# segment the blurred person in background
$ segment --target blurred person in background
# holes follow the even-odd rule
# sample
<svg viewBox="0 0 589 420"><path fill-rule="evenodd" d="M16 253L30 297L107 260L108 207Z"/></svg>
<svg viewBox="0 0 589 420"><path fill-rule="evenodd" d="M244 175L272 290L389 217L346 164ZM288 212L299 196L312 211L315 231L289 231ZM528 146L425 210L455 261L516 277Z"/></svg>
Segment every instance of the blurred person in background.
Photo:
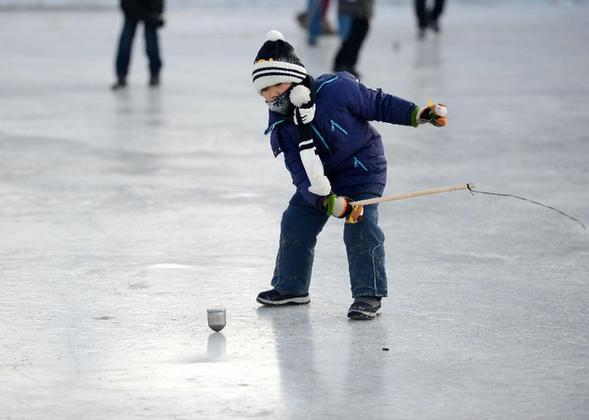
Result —
<svg viewBox="0 0 589 420"><path fill-rule="evenodd" d="M118 45L115 68L117 80L112 86L113 91L119 89L126 87L126 80L130 63L132 50L132 46L136 30L139 23L143 21L146 53L149 61L149 70L150 74L149 85L154 87L159 85L160 81L160 72L162 65L160 54L157 30L164 25L163 15L164 5L164 0L120 0L120 6L124 16L124 22Z"/></svg>
<svg viewBox="0 0 589 420"><path fill-rule="evenodd" d="M340 48L335 58L333 69L335 72L346 71L359 78L359 74L356 69L359 53L368 32L373 12L373 0L339 0L338 5L338 17L340 34L342 41Z"/></svg>
<svg viewBox="0 0 589 420"><path fill-rule="evenodd" d="M330 0L308 0L306 11L302 12L297 15L297 20L302 28L308 30L308 43L311 47L317 45L317 40L320 35L335 35L335 31L326 16L329 8Z"/></svg>
<svg viewBox="0 0 589 420"><path fill-rule="evenodd" d="M418 35L419 39L423 39L426 34L426 29L431 29L437 33L440 31L439 18L443 12L445 0L433 0L433 8L427 8L427 0L415 0L414 3L418 27Z"/></svg>

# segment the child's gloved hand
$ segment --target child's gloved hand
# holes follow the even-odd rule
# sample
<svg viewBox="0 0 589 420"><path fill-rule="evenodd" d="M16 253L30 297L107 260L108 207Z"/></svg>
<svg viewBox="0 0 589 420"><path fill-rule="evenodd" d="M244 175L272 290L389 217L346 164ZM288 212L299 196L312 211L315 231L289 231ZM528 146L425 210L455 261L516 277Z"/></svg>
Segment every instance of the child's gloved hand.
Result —
<svg viewBox="0 0 589 420"><path fill-rule="evenodd" d="M338 196L332 192L325 200L325 205L327 212L327 216L333 216L339 218L344 218L348 217L351 213L353 209L351 205L349 204L351 200L350 198L342 196Z"/></svg>
<svg viewBox="0 0 589 420"><path fill-rule="evenodd" d="M295 125L299 125L308 124L314 119L315 109L314 105L309 108L295 108L293 122L294 120Z"/></svg>
<svg viewBox="0 0 589 420"><path fill-rule="evenodd" d="M295 106L294 121L295 125L305 124L309 124L314 118L316 106L312 91L306 86L302 84L300 84L293 87L290 92L289 98L291 103Z"/></svg>
<svg viewBox="0 0 589 420"><path fill-rule="evenodd" d="M420 108L417 114L417 124L423 124L430 123L437 127L442 127L446 126L448 121L446 116L447 114L447 107L443 104L435 104L429 101L428 106L424 108Z"/></svg>

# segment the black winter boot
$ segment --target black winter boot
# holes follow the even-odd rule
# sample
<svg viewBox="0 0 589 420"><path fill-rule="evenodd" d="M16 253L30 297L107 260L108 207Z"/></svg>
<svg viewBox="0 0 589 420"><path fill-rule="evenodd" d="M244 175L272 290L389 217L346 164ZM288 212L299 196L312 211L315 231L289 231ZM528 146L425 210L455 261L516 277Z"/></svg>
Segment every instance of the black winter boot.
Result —
<svg viewBox="0 0 589 420"><path fill-rule="evenodd" d="M300 305L307 304L310 302L309 294L299 295L288 294L284 294L274 289L262 292L257 296L257 302L258 302L266 306Z"/></svg>
<svg viewBox="0 0 589 420"><path fill-rule="evenodd" d="M117 80L111 87L112 90L117 90L125 88L127 86L125 78L122 78L120 76Z"/></svg>
<svg viewBox="0 0 589 420"><path fill-rule="evenodd" d="M159 75L152 75L150 78L149 82L149 86L152 87L156 87L160 85L160 80Z"/></svg>
<svg viewBox="0 0 589 420"><path fill-rule="evenodd" d="M348 317L354 320L371 320L376 318L381 312L381 297L371 297L361 296L356 298L350 307L348 311Z"/></svg>

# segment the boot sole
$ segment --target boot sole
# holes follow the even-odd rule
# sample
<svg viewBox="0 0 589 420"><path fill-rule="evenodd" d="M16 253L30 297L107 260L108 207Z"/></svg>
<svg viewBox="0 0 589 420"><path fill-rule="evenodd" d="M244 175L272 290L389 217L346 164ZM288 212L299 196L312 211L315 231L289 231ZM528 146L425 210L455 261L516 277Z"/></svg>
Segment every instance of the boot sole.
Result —
<svg viewBox="0 0 589 420"><path fill-rule="evenodd" d="M310 303L310 297L296 297L280 300L279 301L260 298L258 296L257 302L266 306L275 306L298 305L302 305Z"/></svg>

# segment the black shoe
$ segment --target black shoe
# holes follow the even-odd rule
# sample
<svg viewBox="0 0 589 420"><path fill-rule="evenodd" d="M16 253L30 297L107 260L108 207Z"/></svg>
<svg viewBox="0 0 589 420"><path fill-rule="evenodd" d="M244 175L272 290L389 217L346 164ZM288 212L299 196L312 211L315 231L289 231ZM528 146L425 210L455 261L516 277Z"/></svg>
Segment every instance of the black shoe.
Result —
<svg viewBox="0 0 589 420"><path fill-rule="evenodd" d="M160 85L160 80L159 75L154 75L156 76L151 76L149 82L149 86L152 87L156 87Z"/></svg>
<svg viewBox="0 0 589 420"><path fill-rule="evenodd" d="M431 20L428 24L428 25L434 32L439 33L440 31L440 27L437 20Z"/></svg>
<svg viewBox="0 0 589 420"><path fill-rule="evenodd" d="M283 294L278 291L273 289L266 291L262 292L258 295L256 300L260 303L267 306L297 305L308 304L310 301L309 294L299 295L287 294Z"/></svg>
<svg viewBox="0 0 589 420"><path fill-rule="evenodd" d="M123 79L119 78L111 87L112 90L116 90L124 88L127 86L126 81L127 80Z"/></svg>
<svg viewBox="0 0 589 420"><path fill-rule="evenodd" d="M348 311L348 317L354 320L371 320L375 318L380 315L381 311L381 297L357 297L354 301L350 307Z"/></svg>

